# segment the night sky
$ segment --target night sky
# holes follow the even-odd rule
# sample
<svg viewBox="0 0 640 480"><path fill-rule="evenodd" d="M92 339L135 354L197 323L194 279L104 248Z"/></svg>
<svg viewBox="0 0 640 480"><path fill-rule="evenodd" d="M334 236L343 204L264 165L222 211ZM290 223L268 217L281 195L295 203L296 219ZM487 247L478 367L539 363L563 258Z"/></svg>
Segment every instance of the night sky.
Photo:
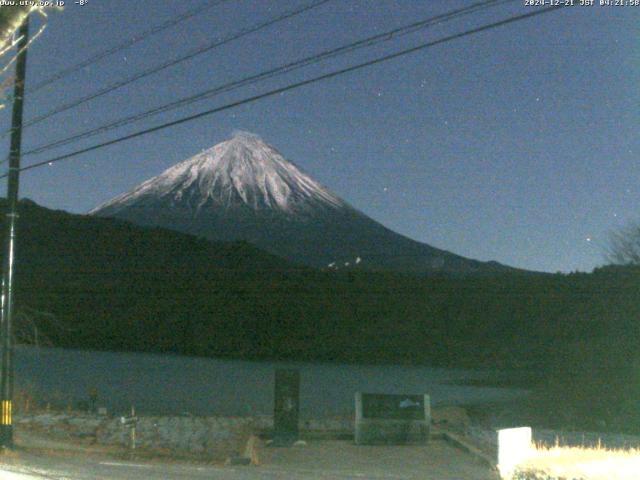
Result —
<svg viewBox="0 0 640 480"><path fill-rule="evenodd" d="M381 223L411 238L475 259L492 260L522 268L547 271L588 271L603 263L609 232L640 218L640 133L640 7L592 7L563 9L449 43L227 111L22 174L21 194L47 207L83 213L174 164L228 138L235 129L253 131L339 196ZM59 115L25 131L24 150L324 50L475 2L451 0L417 1L334 0L321 7L211 51ZM265 20L311 0L230 0L26 97L25 116L27 120L197 46ZM64 12L50 12L47 28L29 50L27 86L200 4L203 0L90 0L82 7L69 0ZM102 141L417 44L540 7L528 7L520 0L387 42L280 77L171 112L75 144L22 159L26 165ZM10 107L0 111L1 129L9 127ZM6 156L9 141L5 136L0 154ZM32 32L45 22L33 17Z"/></svg>

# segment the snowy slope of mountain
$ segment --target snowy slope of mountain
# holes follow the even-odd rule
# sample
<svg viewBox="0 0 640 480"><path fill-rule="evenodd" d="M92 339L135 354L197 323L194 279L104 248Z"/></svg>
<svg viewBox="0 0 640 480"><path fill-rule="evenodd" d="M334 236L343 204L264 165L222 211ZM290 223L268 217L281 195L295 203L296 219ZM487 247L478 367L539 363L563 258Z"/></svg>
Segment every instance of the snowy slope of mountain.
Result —
<svg viewBox="0 0 640 480"><path fill-rule="evenodd" d="M246 132L238 132L232 138L170 168L160 175L143 183L130 192L126 193L95 209L92 213L109 211L113 213L148 200L166 199L175 203L188 202L194 209L194 215L207 204L226 209L242 206L247 206L255 210L275 210L287 214L295 214L313 206L324 206L330 208L340 208L346 204L282 157L280 153L256 136Z"/></svg>
<svg viewBox="0 0 640 480"><path fill-rule="evenodd" d="M481 262L464 258L412 240L388 229L352 207L310 177L257 136L246 132L238 132L230 139L168 169L161 174L144 182L129 192L121 195L91 211L93 215L116 217L142 225L164 227L216 240L244 240L290 260L322 268L346 268L387 269L418 273L446 272L451 273L491 273L509 269L494 262Z"/></svg>

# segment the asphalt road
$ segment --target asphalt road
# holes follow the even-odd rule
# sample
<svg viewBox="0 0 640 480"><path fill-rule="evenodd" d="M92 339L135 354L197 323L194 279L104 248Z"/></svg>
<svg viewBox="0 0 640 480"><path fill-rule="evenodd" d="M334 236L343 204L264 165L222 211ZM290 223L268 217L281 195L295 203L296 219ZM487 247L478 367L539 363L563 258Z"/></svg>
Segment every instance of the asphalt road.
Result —
<svg viewBox="0 0 640 480"><path fill-rule="evenodd" d="M347 441L317 441L303 447L287 448L264 448L260 453L261 466L218 466L181 463L164 463L157 461L128 461L73 455L62 456L22 451L4 458L0 457L0 480L170 480L269 480L273 479L322 480L328 479L345 480L357 479L388 480L498 480L498 476L472 456L457 449L442 441L432 441L426 446L396 446L362 447Z"/></svg>

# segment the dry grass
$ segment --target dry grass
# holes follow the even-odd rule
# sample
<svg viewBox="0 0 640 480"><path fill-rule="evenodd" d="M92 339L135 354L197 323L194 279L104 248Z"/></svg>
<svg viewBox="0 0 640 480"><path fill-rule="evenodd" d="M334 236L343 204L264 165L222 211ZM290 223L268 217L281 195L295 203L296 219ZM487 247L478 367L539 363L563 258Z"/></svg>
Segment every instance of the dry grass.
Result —
<svg viewBox="0 0 640 480"><path fill-rule="evenodd" d="M83 402L76 401L75 403L66 395L59 391L49 391L45 398L39 389L34 385L24 381L19 387L15 388L13 395L14 410L14 414L19 415L23 415L45 413L87 413L88 399Z"/></svg>
<svg viewBox="0 0 640 480"><path fill-rule="evenodd" d="M22 414L29 414L41 410L42 407L40 403L37 399L37 395L33 386L29 385L15 390L13 399L15 412Z"/></svg>
<svg viewBox="0 0 640 480"><path fill-rule="evenodd" d="M563 447L557 446L549 448L539 446L532 449L531 458L518 466L512 478L516 480L640 480L640 450L610 450L603 448Z"/></svg>

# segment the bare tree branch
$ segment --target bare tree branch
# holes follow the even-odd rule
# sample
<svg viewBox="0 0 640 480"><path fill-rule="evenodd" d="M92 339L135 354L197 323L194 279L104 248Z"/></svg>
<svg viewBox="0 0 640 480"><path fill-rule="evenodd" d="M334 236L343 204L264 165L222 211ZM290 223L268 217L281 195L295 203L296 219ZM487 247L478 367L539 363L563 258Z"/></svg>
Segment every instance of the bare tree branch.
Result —
<svg viewBox="0 0 640 480"><path fill-rule="evenodd" d="M622 228L612 232L609 237L609 244L605 256L610 263L618 265L640 265L640 224L635 224Z"/></svg>

